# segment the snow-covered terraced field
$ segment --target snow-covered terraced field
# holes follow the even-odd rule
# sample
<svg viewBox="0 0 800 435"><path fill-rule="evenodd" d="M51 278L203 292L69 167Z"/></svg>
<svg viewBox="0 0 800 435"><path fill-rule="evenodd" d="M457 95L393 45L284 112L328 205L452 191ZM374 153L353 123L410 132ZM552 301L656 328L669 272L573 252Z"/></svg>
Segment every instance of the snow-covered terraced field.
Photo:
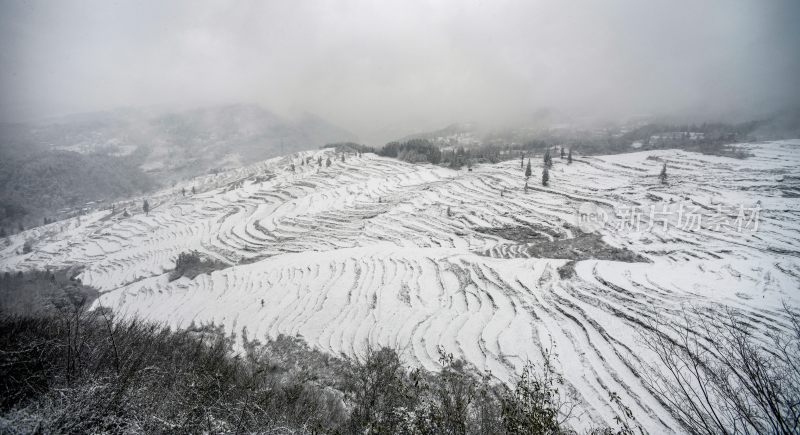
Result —
<svg viewBox="0 0 800 435"><path fill-rule="evenodd" d="M260 337L288 334L302 336L309 344L332 353L359 354L368 344L396 346L408 363L436 369L438 345L509 382L527 360L540 362L543 349L553 346L568 387L580 396L581 426L612 422L617 410L608 400L609 391L617 391L645 428L657 433L677 429L675 421L647 390L635 371L640 358L649 358L637 335L654 317L678 315L685 306L742 308L753 325L765 329L786 328L780 305L800 306L800 140L743 145L754 157L738 160L673 150L641 152L603 157L577 157L572 165L555 158L548 188L540 185L541 158L532 159L534 173L527 190L519 160L458 171L427 165L413 165L368 154L318 169L317 157L332 151L311 152L272 160L226 174L220 187L184 197L171 190L159 193L152 212L124 218L102 211L68 222L58 222L11 237L11 243L0 251L0 271L83 265L82 281L105 292L97 302L124 315L137 315L179 327L195 323L223 323L230 331ZM641 261L630 263L598 258L579 246L570 248L578 259L573 277L562 278L557 270L569 260L549 258L531 247L543 243L555 244L582 236L578 229L576 209L587 201L610 210L640 207L644 214L638 231L615 218L598 230L606 244L638 255ZM231 266L207 275L168 281L177 254L196 249ZM649 226L649 205L674 209L682 204L716 225L692 228ZM745 211L760 210L760 215L737 232L735 217L740 204ZM525 228L531 239L505 240L502 230ZM661 185L657 176L664 162L668 164L669 185ZM24 239L36 239L33 252L21 254ZM728 210L730 227L721 226L719 210ZM312 165L300 165L301 158L312 157Z"/></svg>

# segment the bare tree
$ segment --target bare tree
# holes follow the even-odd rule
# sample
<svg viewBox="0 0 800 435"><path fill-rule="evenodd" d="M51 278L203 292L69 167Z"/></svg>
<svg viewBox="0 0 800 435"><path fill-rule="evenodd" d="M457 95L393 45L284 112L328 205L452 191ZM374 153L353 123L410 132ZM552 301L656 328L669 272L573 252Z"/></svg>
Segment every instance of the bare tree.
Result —
<svg viewBox="0 0 800 435"><path fill-rule="evenodd" d="M757 433L800 434L800 314L785 306L783 311L786 322L782 330L765 333L751 329L746 314L729 308L720 315L715 311L694 309L685 311L679 322L656 321L643 333L644 345L655 354L655 361L643 363L642 378L645 384L669 409L688 432L698 434L744 434Z"/></svg>

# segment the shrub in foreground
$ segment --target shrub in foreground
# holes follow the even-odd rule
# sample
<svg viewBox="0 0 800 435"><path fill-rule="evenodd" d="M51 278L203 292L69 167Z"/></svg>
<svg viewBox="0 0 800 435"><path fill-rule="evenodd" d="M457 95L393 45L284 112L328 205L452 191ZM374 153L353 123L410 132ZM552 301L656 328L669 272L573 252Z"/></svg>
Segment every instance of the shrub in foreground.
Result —
<svg viewBox="0 0 800 435"><path fill-rule="evenodd" d="M195 327L174 331L161 325L134 320L114 320L106 310L86 311L80 306L69 312L39 317L3 317L0 321L0 433L320 433L343 434L414 433L418 434L551 433L567 432L563 413L556 396L558 376L548 364L545 375L529 366L514 390L493 382L488 374L480 375L464 362L442 352L440 373L408 369L394 350L386 348L369 350L362 359L339 359L310 349L299 340L283 337L263 344L241 337L245 349L237 352L234 338L213 327Z"/></svg>
<svg viewBox="0 0 800 435"><path fill-rule="evenodd" d="M527 364L513 388L494 382L490 373L483 373L440 349L440 370L434 373L405 366L399 353L389 348L368 349L359 359L337 358L308 348L301 340L282 336L262 344L246 336L234 337L213 326L195 327L174 331L164 326L132 319L114 319L106 309L86 310L98 293L75 278L75 270L4 274L0 278L0 433L298 433L367 434L390 433L431 434L567 434L575 400L562 394L563 379L553 366L554 355L546 351L541 366ZM753 328L745 312L686 311L683 322L664 321L644 326L645 343L657 360L645 364L639 374L647 387L690 433L766 433L797 434L800 426L800 314L786 306L778 329L764 333ZM591 432L598 434L635 433L635 417L613 392L610 400L618 407L618 428L599 427Z"/></svg>
<svg viewBox="0 0 800 435"><path fill-rule="evenodd" d="M440 371L430 372L405 366L399 353L389 348L368 349L360 358L339 358L308 348L301 340L282 336L264 343L249 339L246 329L239 338L225 334L219 326L190 327L175 331L162 325L131 319L114 319L106 309L86 310L97 292L76 280L74 271L11 273L0 276L0 433L315 433L348 434L408 433L413 434L569 434L575 398L563 395L562 378L552 365L556 357L547 351L540 366L526 365L519 379L509 388L440 348ZM731 310L720 316L717 311L687 310L682 322L659 322L645 326L645 343L657 360L645 364L639 372L645 384L689 433L799 433L800 425L800 314L787 307L783 313L781 329L763 333L752 328L745 313ZM618 407L617 428L594 428L594 434L634 433L638 428L631 412L613 392L610 400Z"/></svg>

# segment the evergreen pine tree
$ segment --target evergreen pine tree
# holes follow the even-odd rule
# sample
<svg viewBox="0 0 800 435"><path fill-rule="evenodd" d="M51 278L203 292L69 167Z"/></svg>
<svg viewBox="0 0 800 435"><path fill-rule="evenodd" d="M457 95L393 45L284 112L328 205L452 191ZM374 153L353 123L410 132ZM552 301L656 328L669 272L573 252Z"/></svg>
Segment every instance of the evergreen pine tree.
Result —
<svg viewBox="0 0 800 435"><path fill-rule="evenodd" d="M146 200L148 199L144 199L142 207L143 211L148 215L150 210L150 206L148 201Z"/></svg>
<svg viewBox="0 0 800 435"><path fill-rule="evenodd" d="M196 190L194 186L192 186L191 193L194 194L196 193Z"/></svg>
<svg viewBox="0 0 800 435"><path fill-rule="evenodd" d="M662 167L662 169L659 175L659 178L662 184L667 184L667 167L665 162Z"/></svg>
<svg viewBox="0 0 800 435"><path fill-rule="evenodd" d="M293 162L291 165L291 170L294 174L295 170L295 165Z"/></svg>
<svg viewBox="0 0 800 435"><path fill-rule="evenodd" d="M321 167L322 165L322 159L320 155L318 158L318 166Z"/></svg>
<svg viewBox="0 0 800 435"><path fill-rule="evenodd" d="M326 167L330 167L331 165L331 160L329 156L326 161Z"/></svg>
<svg viewBox="0 0 800 435"><path fill-rule="evenodd" d="M185 196L186 194L186 190L184 186L183 188L182 186L181 191L182 196Z"/></svg>
<svg viewBox="0 0 800 435"><path fill-rule="evenodd" d="M345 162L345 155L343 152L341 156L341 161L344 162Z"/></svg>
<svg viewBox="0 0 800 435"><path fill-rule="evenodd" d="M571 164L572 162L572 150L570 149L568 153L568 164Z"/></svg>
<svg viewBox="0 0 800 435"><path fill-rule="evenodd" d="M548 186L549 180L549 174L548 167L546 164L543 168L542 177L542 185L544 186Z"/></svg>
<svg viewBox="0 0 800 435"><path fill-rule="evenodd" d="M521 170L524 169L524 154L521 154L521 159L520 166Z"/></svg>
<svg viewBox="0 0 800 435"><path fill-rule="evenodd" d="M562 159L563 160L565 156L564 148L562 147L560 147L560 159Z"/></svg>
<svg viewBox="0 0 800 435"><path fill-rule="evenodd" d="M526 179L531 176L532 172L531 171L531 165L530 158L529 158L527 166L525 170L525 175Z"/></svg>

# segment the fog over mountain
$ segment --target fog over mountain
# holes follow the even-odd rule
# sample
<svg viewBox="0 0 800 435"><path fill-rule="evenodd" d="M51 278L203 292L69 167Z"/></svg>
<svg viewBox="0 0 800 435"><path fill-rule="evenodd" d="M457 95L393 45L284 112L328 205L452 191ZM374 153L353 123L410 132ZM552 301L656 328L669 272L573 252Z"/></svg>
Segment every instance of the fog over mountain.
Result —
<svg viewBox="0 0 800 435"><path fill-rule="evenodd" d="M800 434L800 36L799 0L0 0L0 434L419 434Z"/></svg>
<svg viewBox="0 0 800 435"><path fill-rule="evenodd" d="M186 108L235 103L256 103L283 116L312 112L374 144L458 122L477 122L490 127L526 123L545 114L555 122L615 119L641 114L732 120L759 116L797 104L800 99L800 59L798 55L800 3L793 1L648 1L622 0L602 2L584 0L575 2L445 1L370 2L366 1L310 2L253 1L235 3L211 1L156 2L58 1L3 2L0 17L0 117L8 122L127 107L178 106Z"/></svg>

